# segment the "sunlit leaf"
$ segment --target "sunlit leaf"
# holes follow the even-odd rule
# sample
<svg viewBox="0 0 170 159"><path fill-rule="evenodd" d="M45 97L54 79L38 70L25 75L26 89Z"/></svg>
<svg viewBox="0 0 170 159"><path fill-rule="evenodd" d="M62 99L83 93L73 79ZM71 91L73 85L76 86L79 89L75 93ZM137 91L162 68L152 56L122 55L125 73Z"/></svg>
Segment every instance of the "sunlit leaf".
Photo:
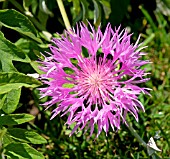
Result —
<svg viewBox="0 0 170 159"><path fill-rule="evenodd" d="M16 114L2 115L0 117L0 122L1 120L0 125L8 125L8 126L12 125L16 125L31 121L32 120L34 119L34 116L29 114L24 114L25 113L21 114Z"/></svg>
<svg viewBox="0 0 170 159"><path fill-rule="evenodd" d="M12 143L8 145L5 147L6 153L5 151L5 155L11 158L12 159L44 159L44 156L39 152L27 144L25 143Z"/></svg>
<svg viewBox="0 0 170 159"><path fill-rule="evenodd" d="M4 26L11 29L15 30L20 33L31 38L36 41L40 43L42 43L41 39L37 38L37 32L35 28L31 22L26 16L15 10L11 9L7 9L5 10L0 10L0 23Z"/></svg>
<svg viewBox="0 0 170 159"><path fill-rule="evenodd" d="M33 131L30 131L18 128L11 128L9 129L8 130L8 135L14 139L22 142L36 144L42 144L47 142L42 136L37 133Z"/></svg>
<svg viewBox="0 0 170 159"><path fill-rule="evenodd" d="M32 77L24 75L25 74L15 72L13 73L2 72L1 74L0 72L0 94L3 94L8 92L12 90L13 89L18 89L22 87L22 86L27 87L33 88L38 86L42 84L39 81Z"/></svg>
<svg viewBox="0 0 170 159"><path fill-rule="evenodd" d="M4 94L0 94L0 108L1 110L4 104L4 100L5 102L6 96Z"/></svg>
<svg viewBox="0 0 170 159"><path fill-rule="evenodd" d="M28 63L31 62L27 55L23 52L22 51L22 50L17 47L12 43L5 38L2 33L1 31L0 34L0 71L8 72L11 71L17 71L16 69L13 65L12 61L17 61L24 62Z"/></svg>
<svg viewBox="0 0 170 159"><path fill-rule="evenodd" d="M15 141L8 135L7 136L7 132L3 137L3 145L6 146L11 143Z"/></svg>
<svg viewBox="0 0 170 159"><path fill-rule="evenodd" d="M3 104L2 110L6 113L8 114L13 113L16 109L18 105L21 93L21 88L17 89L13 89L5 94L4 97L5 95L5 100Z"/></svg>

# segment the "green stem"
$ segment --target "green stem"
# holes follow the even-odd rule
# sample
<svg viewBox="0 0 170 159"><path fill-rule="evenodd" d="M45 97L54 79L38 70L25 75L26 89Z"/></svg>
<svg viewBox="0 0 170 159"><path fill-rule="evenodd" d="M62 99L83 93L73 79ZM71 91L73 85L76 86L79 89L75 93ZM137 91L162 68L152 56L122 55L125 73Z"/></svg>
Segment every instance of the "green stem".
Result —
<svg viewBox="0 0 170 159"><path fill-rule="evenodd" d="M62 0L56 0L58 4L62 17L66 28L69 32L70 28L71 30L71 26L69 21L64 7L63 2Z"/></svg>
<svg viewBox="0 0 170 159"><path fill-rule="evenodd" d="M132 127L130 123L127 122L127 126L130 131L131 132L134 137L135 135L135 137L141 145L145 148L147 148L147 145L143 139L137 134L136 130Z"/></svg>

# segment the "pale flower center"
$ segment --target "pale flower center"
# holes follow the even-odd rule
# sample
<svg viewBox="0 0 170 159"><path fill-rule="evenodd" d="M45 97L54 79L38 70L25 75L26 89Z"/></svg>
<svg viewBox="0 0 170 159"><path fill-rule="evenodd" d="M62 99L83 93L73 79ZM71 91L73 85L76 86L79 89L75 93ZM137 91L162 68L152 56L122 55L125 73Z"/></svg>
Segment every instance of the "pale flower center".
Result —
<svg viewBox="0 0 170 159"><path fill-rule="evenodd" d="M79 73L78 80L77 80L79 88L78 93L78 95L87 100L88 103L95 104L103 105L105 102L109 100L109 98L110 94L108 90L112 87L113 83L113 74L111 71L112 68L109 67L109 62L101 63L97 64L99 65L92 63L88 62L84 64L86 65L82 65L81 70Z"/></svg>
<svg viewBox="0 0 170 159"><path fill-rule="evenodd" d="M102 78L101 80L100 74L95 73L91 75L88 77L87 83L90 83L88 84L94 87L99 87L101 84Z"/></svg>

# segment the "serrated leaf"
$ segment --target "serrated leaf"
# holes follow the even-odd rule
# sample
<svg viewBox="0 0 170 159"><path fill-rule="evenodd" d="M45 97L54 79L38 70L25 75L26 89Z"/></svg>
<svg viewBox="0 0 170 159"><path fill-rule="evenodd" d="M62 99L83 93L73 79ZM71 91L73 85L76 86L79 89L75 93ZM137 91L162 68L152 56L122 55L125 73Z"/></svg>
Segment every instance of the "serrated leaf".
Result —
<svg viewBox="0 0 170 159"><path fill-rule="evenodd" d="M22 129L18 128L10 128L12 129L8 129L8 135L14 139L22 142L36 144L42 144L47 142L46 139L45 139L41 136L35 132Z"/></svg>
<svg viewBox="0 0 170 159"><path fill-rule="evenodd" d="M5 100L3 104L2 110L6 113L8 114L13 113L16 109L19 102L20 97L21 93L21 88L17 89L13 89L7 93L5 95Z"/></svg>
<svg viewBox="0 0 170 159"><path fill-rule="evenodd" d="M1 31L0 33L0 67L1 65L0 71L8 72L11 71L17 71L15 67L13 65L12 61L17 61L24 62L28 63L31 62L27 55L21 50L12 43L5 38L2 33Z"/></svg>
<svg viewBox="0 0 170 159"><path fill-rule="evenodd" d="M40 43L42 43L41 39L40 39L36 37L37 33L37 32L34 26L30 20L24 15L17 11L12 9L6 9L4 10L0 10L0 21L2 25L8 28L15 30L20 33Z"/></svg>
<svg viewBox="0 0 170 159"><path fill-rule="evenodd" d="M0 73L0 94L3 94L8 92L12 90L13 89L18 89L24 86L25 87L30 88L34 88L42 84L40 83L42 82L40 82L34 78L29 76L27 76L24 74L16 72L12 72L6 73L8 72L4 72Z"/></svg>
<svg viewBox="0 0 170 159"><path fill-rule="evenodd" d="M12 143L8 145L5 147L6 153L5 151L5 155L13 159L44 159L44 156L39 152L27 144L25 143Z"/></svg>
<svg viewBox="0 0 170 159"><path fill-rule="evenodd" d="M18 125L23 123L28 122L34 119L34 116L29 114L24 114L24 113L22 114L14 114L4 115L2 116L1 114L0 119L0 123L1 127L3 125L7 125L9 126L14 125Z"/></svg>

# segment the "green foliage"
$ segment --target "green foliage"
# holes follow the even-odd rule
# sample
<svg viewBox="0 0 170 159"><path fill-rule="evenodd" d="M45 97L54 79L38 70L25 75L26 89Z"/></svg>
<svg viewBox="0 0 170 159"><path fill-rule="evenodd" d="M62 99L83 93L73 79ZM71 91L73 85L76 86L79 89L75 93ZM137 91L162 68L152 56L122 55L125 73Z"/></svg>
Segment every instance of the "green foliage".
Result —
<svg viewBox="0 0 170 159"><path fill-rule="evenodd" d="M15 128L9 128L7 133L8 135L9 136L14 139L25 143L40 144L46 143L46 140L41 136L35 132L26 130L25 129Z"/></svg>
<svg viewBox="0 0 170 159"><path fill-rule="evenodd" d="M4 99L2 106L3 104L2 109L6 114L8 114L13 113L17 108L19 101L21 93L21 88L17 88L19 89L13 89L6 93L2 95L1 94L3 101Z"/></svg>
<svg viewBox="0 0 170 159"><path fill-rule="evenodd" d="M10 114L8 115L1 115L0 118L1 121L0 126L6 125L8 126L21 124L32 120L34 119L34 116L33 116L29 114Z"/></svg>
<svg viewBox="0 0 170 159"><path fill-rule="evenodd" d="M29 20L27 17L16 11L11 9L12 10L1 10L0 12L0 16L1 24L4 25L4 26L17 31L18 32L31 38L40 43L41 43L41 40L40 39L36 37L36 30L33 25Z"/></svg>
<svg viewBox="0 0 170 159"><path fill-rule="evenodd" d="M0 73L0 81L1 83L0 88L1 90L0 94L3 94L8 92L14 89L18 89L22 87L22 86L27 87L31 87L33 88L39 86L41 83L32 77L27 76L21 73L13 72L4 72Z"/></svg>
<svg viewBox="0 0 170 159"><path fill-rule="evenodd" d="M38 159L42 159L44 158L43 155L33 148L27 144L25 143L13 143L9 144L5 147L6 155L9 159L35 159L35 158Z"/></svg>
<svg viewBox="0 0 170 159"><path fill-rule="evenodd" d="M26 54L25 55L23 51L18 48L12 43L6 39L2 33L1 31L0 34L0 46L1 44L0 53L0 58L1 64L0 71L8 72L13 71L17 71L15 67L13 65L12 61L31 62L30 61L30 60Z"/></svg>
<svg viewBox="0 0 170 159"><path fill-rule="evenodd" d="M36 64L34 60L40 55L39 51L41 50L39 45L43 41L37 36L38 32L35 28L31 21L26 16L19 12L15 10L11 9L6 9L4 10L0 10L0 24L2 28L5 27L16 31L21 34L20 40L15 44L5 38L4 33L0 32L0 88L0 148L1 158L7 157L13 159L24 159L29 158L36 159L43 159L44 157L42 154L28 144L45 144L46 140L42 136L35 132L31 130L29 131L25 129L17 128L12 127L20 125L31 121L35 118L33 115L24 113L10 114L14 112L23 104L20 103L22 92L22 87L32 89L37 87L41 85L41 82L34 78L27 75L26 74L35 72L37 69ZM28 2L24 1L25 7L26 9L28 6ZM25 69L29 67L31 69Z"/></svg>
<svg viewBox="0 0 170 159"><path fill-rule="evenodd" d="M58 32L62 33L65 28L57 5L56 0L25 0L21 1L11 0L0 0L0 96L0 158L23 159L80 158L131 158L135 159L146 158L170 158L170 125L170 66L170 31L170 6L168 0L143 2L128 0L71 0L63 1L71 23L73 27L78 21L84 21L87 25L87 20L93 23L97 28L100 24L103 29L109 21L113 26L122 24L123 27L128 27L134 34L134 42L137 38L137 34L141 33L141 38L143 42L142 46L149 45L144 51L149 53L143 58L148 59L153 63L146 66L147 71L152 72L148 76L152 79L143 86L153 89L150 96L139 95L140 101L145 105L146 113L141 112L139 116L139 124L129 117L128 120L132 122L139 135L148 143L150 137L154 137L156 144L163 152L154 153L149 157L146 150L142 147L130 133L124 124L122 125L121 130L117 132L110 130L107 136L103 131L97 140L93 135L88 141L89 131L84 136L82 131L68 138L72 128L67 128L65 124L66 118L57 117L51 121L49 120L51 115L50 110L45 111L40 104L46 102L49 98L39 99L39 91L34 89L42 85L36 78L30 76L30 74L42 74L43 72L39 69L38 58L43 59L43 54L48 51L49 42L52 36L59 37L53 32ZM73 86L68 83L62 86L68 88ZM65 72L70 74L72 70L65 68ZM72 58L72 63L76 65L76 61ZM83 55L88 56L85 49ZM153 152L151 148L150 152Z"/></svg>

